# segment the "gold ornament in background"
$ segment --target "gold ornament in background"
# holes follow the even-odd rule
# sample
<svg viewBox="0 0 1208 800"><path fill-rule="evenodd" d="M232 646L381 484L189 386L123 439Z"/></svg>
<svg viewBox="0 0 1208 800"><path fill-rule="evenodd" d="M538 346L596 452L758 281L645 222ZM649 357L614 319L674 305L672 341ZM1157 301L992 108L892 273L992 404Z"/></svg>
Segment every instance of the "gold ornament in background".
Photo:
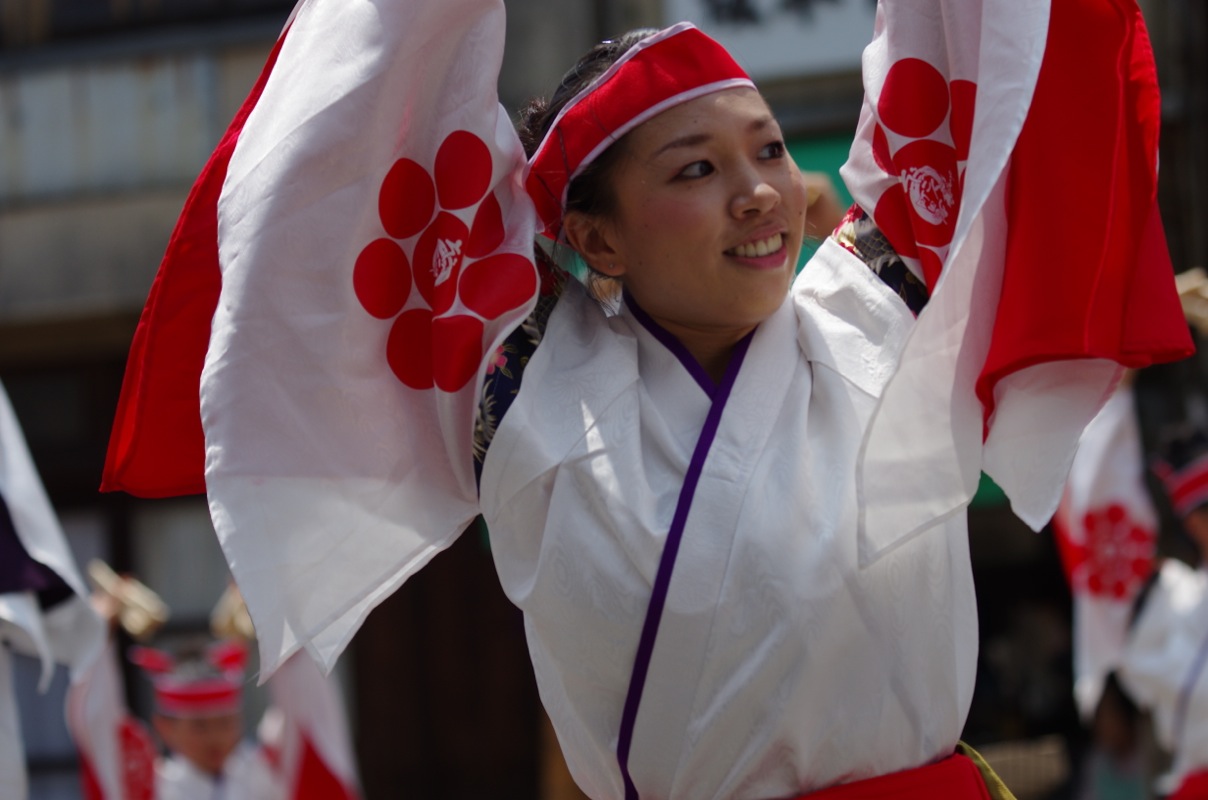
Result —
<svg viewBox="0 0 1208 800"><path fill-rule="evenodd" d="M219 599L210 616L210 625L212 634L219 639L237 637L249 641L255 638L254 626L242 597L236 585L231 583Z"/></svg>
<svg viewBox="0 0 1208 800"><path fill-rule="evenodd" d="M146 641L167 622L170 615L169 609L157 594L136 579L118 575L105 562L94 558L88 565L87 570L89 577L97 589L112 606L113 617L124 630L137 640Z"/></svg>
<svg viewBox="0 0 1208 800"><path fill-rule="evenodd" d="M1176 285L1184 313L1188 321L1201 335L1208 334L1208 275L1202 267L1196 267L1176 275Z"/></svg>

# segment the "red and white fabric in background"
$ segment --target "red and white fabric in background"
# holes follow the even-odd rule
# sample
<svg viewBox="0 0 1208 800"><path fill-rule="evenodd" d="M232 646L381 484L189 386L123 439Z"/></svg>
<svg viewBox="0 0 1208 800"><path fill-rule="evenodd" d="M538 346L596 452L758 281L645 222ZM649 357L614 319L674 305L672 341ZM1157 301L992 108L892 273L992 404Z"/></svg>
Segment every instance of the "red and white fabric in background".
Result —
<svg viewBox="0 0 1208 800"><path fill-rule="evenodd" d="M265 676L303 644L329 668L371 608L458 536L478 512L471 439L484 360L531 309L539 286L531 255L537 218L520 181L525 158L507 113L497 102L496 84L504 40L503 3L471 0L418 3L311 0L299 5L230 155L217 208L217 251L222 287L201 381L201 413L207 442L205 483L217 532L256 626ZM151 336L147 347L172 345Z"/></svg>
<svg viewBox="0 0 1208 800"><path fill-rule="evenodd" d="M1132 388L1121 386L1083 433L1060 504L1053 520L1059 550L1073 596L1075 700L1081 714L1088 720L1095 710L1107 675L1118 665L1123 654L1133 602L1153 568L1159 519L1143 477L1145 468Z"/></svg>
<svg viewBox="0 0 1208 800"><path fill-rule="evenodd" d="M344 706L334 677L325 676L310 657L298 653L284 662L267 683L271 704L258 728L260 741L288 788L290 800L355 800L360 796L359 779Z"/></svg>
<svg viewBox="0 0 1208 800"><path fill-rule="evenodd" d="M116 647L111 640L81 679L69 689L66 705L67 727L80 755L84 800L155 800L155 767L157 751L144 725L130 715L127 709Z"/></svg>
<svg viewBox="0 0 1208 800"><path fill-rule="evenodd" d="M40 688L44 691L52 676L55 663L67 664L76 674L96 657L103 643L104 624L91 607L88 593L58 518L42 484L4 387L0 384L0 489L22 548L30 558L51 570L72 591L72 596L43 611L32 591L0 595L0 633L20 650L39 659L42 666Z"/></svg>
<svg viewBox="0 0 1208 800"><path fill-rule="evenodd" d="M865 102L855 143L842 174L854 197L933 291L865 438L861 478L861 557L866 562L970 502L983 469L1004 489L1016 514L1036 530L1046 524L1056 507L1080 432L1106 400L1124 366L1138 367L1187 355L1192 348L1174 288L1155 198L1159 102L1154 63L1140 12L1133 0L1027 0L937 3L930 0L898 0L878 6L875 38L864 53Z"/></svg>
<svg viewBox="0 0 1208 800"><path fill-rule="evenodd" d="M0 797L22 798L27 795L24 750L13 687L10 649L41 661L40 691L46 691L57 663L68 665L74 678L96 657L103 642L104 625L89 603L88 595L63 531L38 474L4 387L0 384L0 496L3 500L5 534L16 539L4 542L3 555L8 560L6 572L25 571L50 572L70 590L68 596L44 609L33 586L25 587L20 580L0 594ZM27 559L30 564L13 564Z"/></svg>

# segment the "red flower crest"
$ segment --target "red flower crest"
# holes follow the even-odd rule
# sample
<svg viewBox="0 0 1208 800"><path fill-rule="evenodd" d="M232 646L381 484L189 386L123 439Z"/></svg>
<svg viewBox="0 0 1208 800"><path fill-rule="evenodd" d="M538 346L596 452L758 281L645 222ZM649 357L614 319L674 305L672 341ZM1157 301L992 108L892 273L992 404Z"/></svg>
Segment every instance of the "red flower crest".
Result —
<svg viewBox="0 0 1208 800"><path fill-rule="evenodd" d="M935 67L919 58L900 59L889 69L877 105L878 123L874 130L873 154L877 164L887 173L900 179L878 198L872 217L901 256L919 259L928 288L934 288L953 235L963 189L964 163L968 157L977 84L963 80L948 81Z"/></svg>
<svg viewBox="0 0 1208 800"><path fill-rule="evenodd" d="M409 388L421 390L435 387L451 392L461 389L480 368L483 356L485 324L522 305L538 288L533 261L519 253L495 253L506 237L499 200L490 190L493 168L490 150L480 138L467 131L454 131L440 144L431 173L413 159L399 158L384 177L379 195L379 216L386 235L367 244L358 256L353 271L353 287L360 304L372 317L393 321L386 345L386 359L397 378ZM419 236L408 248L399 242Z"/></svg>
<svg viewBox="0 0 1208 800"><path fill-rule="evenodd" d="M1081 521L1085 540L1080 544L1069 543L1070 580L1075 590L1083 591L1093 595L1123 600L1133 597L1152 570L1155 539L1156 533L1136 523L1122 504L1114 503L1088 512Z"/></svg>

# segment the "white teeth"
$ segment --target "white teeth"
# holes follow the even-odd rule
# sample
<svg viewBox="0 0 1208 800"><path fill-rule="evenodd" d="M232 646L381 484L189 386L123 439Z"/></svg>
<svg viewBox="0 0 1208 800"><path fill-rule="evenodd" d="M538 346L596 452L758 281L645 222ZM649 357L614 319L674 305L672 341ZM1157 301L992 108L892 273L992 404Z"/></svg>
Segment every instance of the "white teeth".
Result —
<svg viewBox="0 0 1208 800"><path fill-rule="evenodd" d="M764 240L756 242L742 244L733 249L732 253L739 257L749 258L765 256L780 250L782 246L782 234L777 233Z"/></svg>

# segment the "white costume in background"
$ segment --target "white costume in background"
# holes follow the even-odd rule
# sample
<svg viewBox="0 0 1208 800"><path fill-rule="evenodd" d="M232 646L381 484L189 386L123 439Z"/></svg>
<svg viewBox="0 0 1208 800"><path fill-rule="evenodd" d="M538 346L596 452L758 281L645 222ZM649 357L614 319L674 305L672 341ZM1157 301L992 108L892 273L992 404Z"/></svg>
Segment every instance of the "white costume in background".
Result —
<svg viewBox="0 0 1208 800"><path fill-rule="evenodd" d="M287 660L268 683L272 702L258 726L258 743L243 741L227 760L220 780L194 767L186 758L173 754L158 758L143 724L129 716L122 687L116 649L111 641L102 654L70 688L67 700L67 723L85 764L105 800L125 800L127 793L141 797L144 784L155 782L155 800L288 800L298 794L303 774L323 784L325 800L353 800L359 796L359 784L345 712L335 678L324 677L312 660L300 657ZM133 726L141 736L130 733Z"/></svg>
<svg viewBox="0 0 1208 800"><path fill-rule="evenodd" d="M227 759L220 779L199 770L184 758L173 756L161 759L156 765L156 800L285 800L288 796L282 782L269 764L260 748L244 741Z"/></svg>
<svg viewBox="0 0 1208 800"><path fill-rule="evenodd" d="M693 499L637 721L629 769L643 798L779 797L928 763L951 753L963 728L973 689L977 646L977 620L963 512L863 569L857 569L855 458L866 422L914 316L861 260L829 240L799 278L790 298L756 332L726 405ZM615 749L628 683L654 577L710 400L684 367L628 310L609 319L572 281L556 308L515 401L500 425L484 463L480 495L501 580L509 598L523 610L539 688L576 780L593 798L620 797L623 791Z"/></svg>
<svg viewBox="0 0 1208 800"><path fill-rule="evenodd" d="M1124 686L1138 703L1152 712L1156 738L1173 757L1171 768L1159 781L1158 791L1165 793L1173 792L1189 774L1208 768L1208 670L1204 667L1208 658L1208 574L1202 569L1194 569L1179 561L1168 560L1162 566L1158 579L1144 603L1125 651L1119 673Z"/></svg>

